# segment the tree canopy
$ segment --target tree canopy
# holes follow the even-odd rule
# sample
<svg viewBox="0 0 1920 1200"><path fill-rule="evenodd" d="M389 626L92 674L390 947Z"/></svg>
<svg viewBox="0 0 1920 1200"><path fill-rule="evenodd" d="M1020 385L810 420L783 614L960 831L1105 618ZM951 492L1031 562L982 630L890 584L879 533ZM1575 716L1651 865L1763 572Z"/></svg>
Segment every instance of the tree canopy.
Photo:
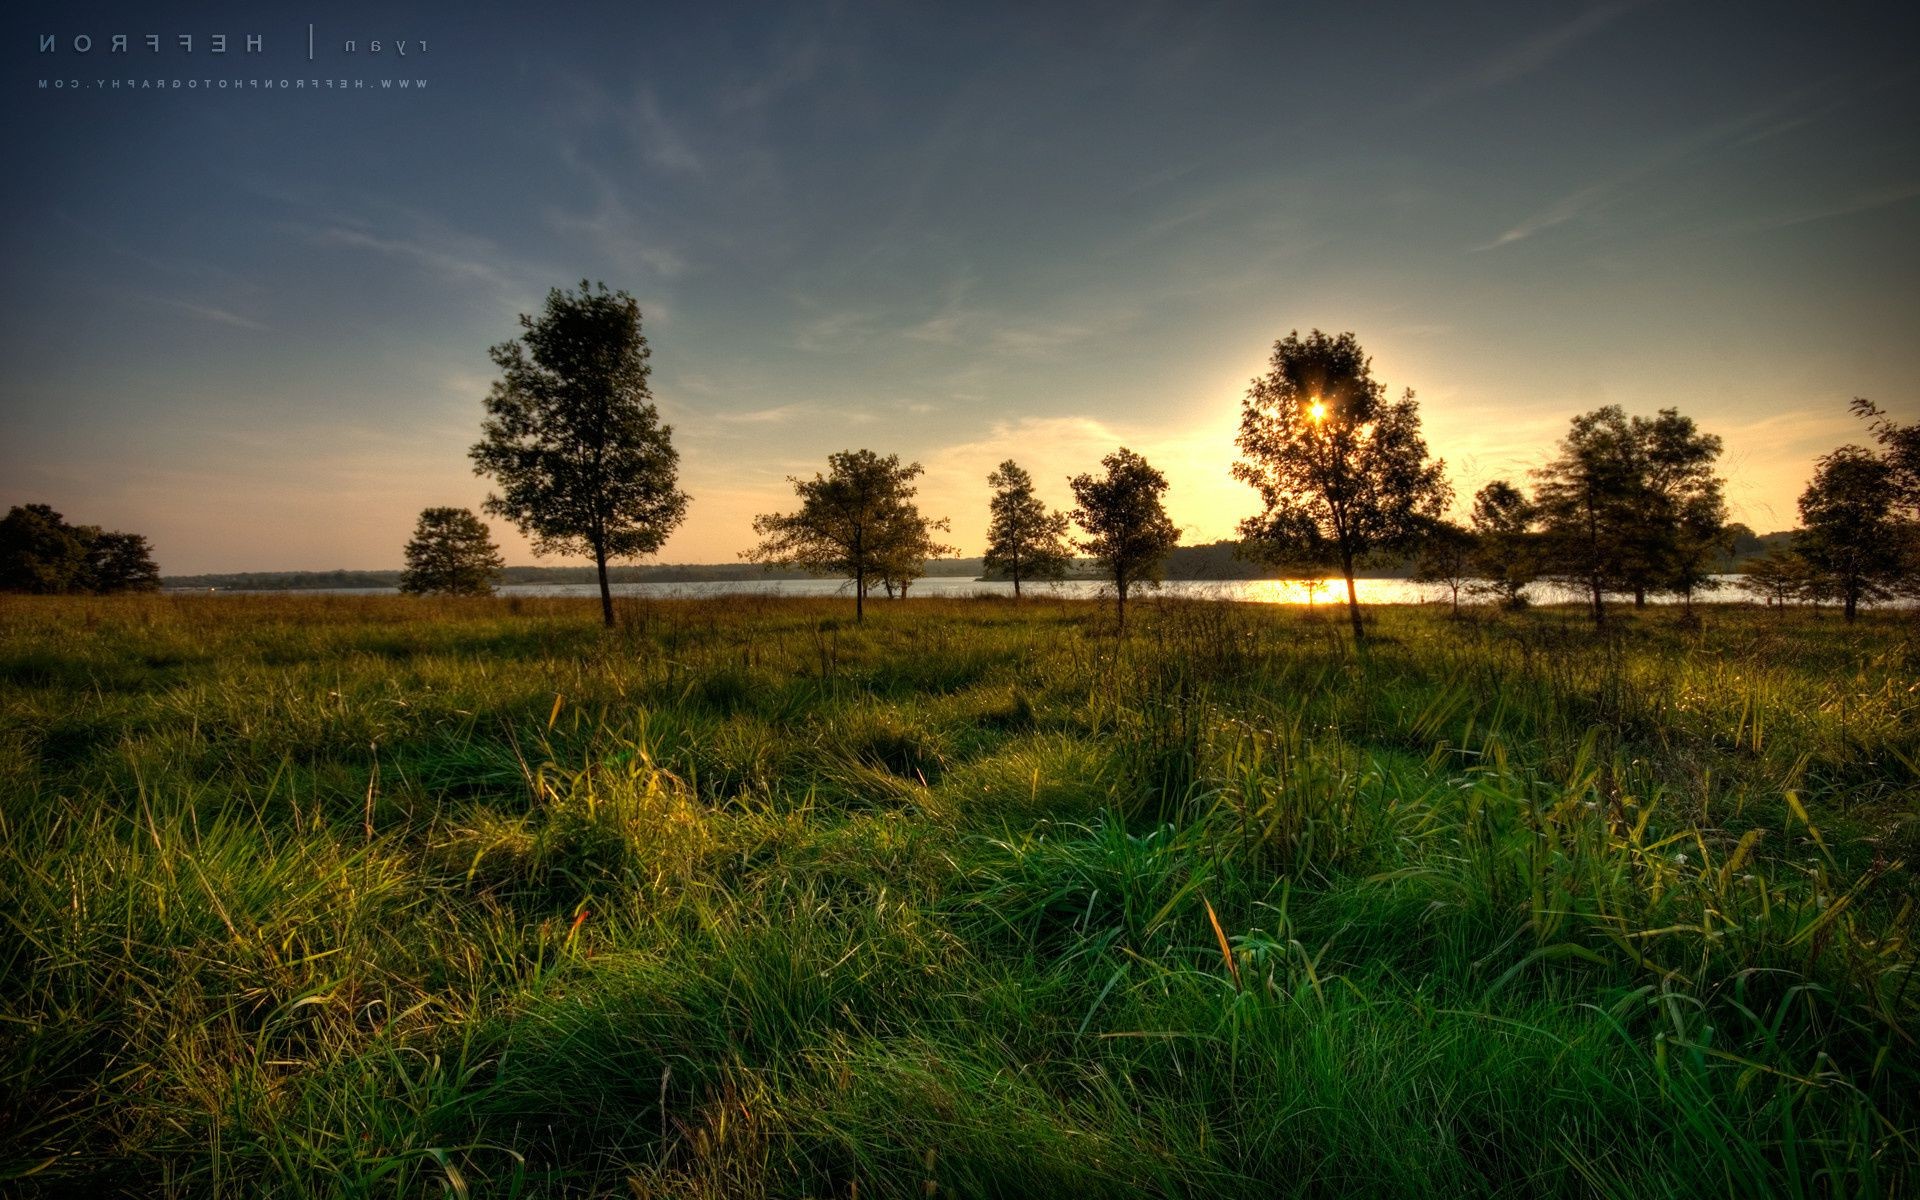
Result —
<svg viewBox="0 0 1920 1200"><path fill-rule="evenodd" d="M469 509L457 507L429 507L420 513L413 536L405 548L406 565L398 588L405 594L491 595L497 577L506 565L485 524Z"/></svg>
<svg viewBox="0 0 1920 1200"><path fill-rule="evenodd" d="M1239 524L1247 554L1271 563L1338 567L1347 583L1349 612L1356 638L1365 637L1354 583L1356 563L1371 550L1413 548L1444 510L1451 496L1442 461L1430 461L1411 389L1397 402L1387 402L1385 385L1372 377L1370 361L1351 332L1330 336L1316 329L1303 339L1296 330L1274 344L1268 373L1253 380L1243 403L1237 446L1244 457L1232 467L1234 476L1258 490L1263 509Z"/></svg>
<svg viewBox="0 0 1920 1200"><path fill-rule="evenodd" d="M1605 620L1605 595L1624 591L1642 605L1650 592L1673 591L1687 596L1708 583L1711 568L1728 541L1723 486L1713 467L1722 447L1719 437L1699 431L1693 421L1668 407L1652 418L1629 417L1620 406L1606 406L1575 417L1556 457L1536 472L1535 507L1542 527L1546 574L1586 593L1595 622Z"/></svg>
<svg viewBox="0 0 1920 1200"><path fill-rule="evenodd" d="M1031 475L1012 460L1006 460L987 479L994 492L990 505L990 520L984 566L989 571L1003 573L1011 579L1016 600L1020 597L1022 579L1057 579L1063 577L1074 558L1066 539L1070 522L1066 514L1050 510L1037 495Z"/></svg>
<svg viewBox="0 0 1920 1200"><path fill-rule="evenodd" d="M1071 517L1087 533L1078 546L1095 560L1116 590L1119 626L1124 630L1126 601L1131 587L1137 583L1158 581L1162 561L1179 539L1178 530L1164 510L1163 498L1168 487L1165 477L1138 454L1123 446L1103 458L1103 475L1080 474L1069 481L1077 503Z"/></svg>
<svg viewBox="0 0 1920 1200"><path fill-rule="evenodd" d="M0 590L44 594L83 593L105 594L118 592L158 590L162 583L145 535L105 530L93 525L69 525L61 514L43 503L13 507L0 522Z"/></svg>
<svg viewBox="0 0 1920 1200"><path fill-rule="evenodd" d="M930 553L945 549L932 539L932 532L947 528L946 520L927 522L913 501L922 467L917 463L901 464L897 455L881 456L868 448L830 453L827 472L808 479L789 477L801 506L794 512L757 515L753 525L762 542L744 556L753 561L801 568L847 578L854 583L857 620L864 620L864 599L875 582L911 582Z"/></svg>
<svg viewBox="0 0 1920 1200"><path fill-rule="evenodd" d="M486 499L485 511L510 520L533 541L534 552L591 555L598 570L604 622L614 623L606 571L607 561L655 553L684 518L689 497L677 488L678 455L671 442L671 427L661 423L649 389L650 349L641 329L641 312L632 295L582 282L578 291L550 290L541 315L521 314L522 336L491 347L490 355L502 374L487 398L483 437L469 452L477 474L494 476L500 490Z"/></svg>
<svg viewBox="0 0 1920 1200"><path fill-rule="evenodd" d="M1854 620L1860 602L1891 597L1906 568L1910 541L1895 508L1899 495L1898 470L1889 462L1860 447L1849 444L1819 459L1814 476L1798 501L1804 529L1793 547L1841 602L1846 619Z"/></svg>

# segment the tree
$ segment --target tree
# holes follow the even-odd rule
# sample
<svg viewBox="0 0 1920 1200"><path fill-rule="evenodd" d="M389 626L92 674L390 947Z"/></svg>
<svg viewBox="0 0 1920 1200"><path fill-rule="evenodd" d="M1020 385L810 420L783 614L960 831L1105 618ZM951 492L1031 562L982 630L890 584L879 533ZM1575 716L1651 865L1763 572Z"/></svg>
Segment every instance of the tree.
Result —
<svg viewBox="0 0 1920 1200"><path fill-rule="evenodd" d="M743 556L752 561L801 568L848 578L855 584L856 620L864 620L864 600L871 582L886 580L891 570L897 583L906 580L905 565L917 546L922 552L932 545L931 530L946 528L947 522L926 522L912 501L917 489L911 483L923 472L919 463L901 464L896 454L883 457L868 449L830 454L828 473L808 479L789 477L801 504L795 513L758 515L752 524L763 541Z"/></svg>
<svg viewBox="0 0 1920 1200"><path fill-rule="evenodd" d="M399 585L402 594L490 595L505 563L485 524L469 509L454 507L429 507L421 512L412 538L404 549L406 565Z"/></svg>
<svg viewBox="0 0 1920 1200"><path fill-rule="evenodd" d="M76 528L67 524L62 515L44 503L13 507L0 523L0 589L37 594L58 594L74 590L82 581L88 553L87 542Z"/></svg>
<svg viewBox="0 0 1920 1200"><path fill-rule="evenodd" d="M988 477L988 484L996 490L990 503L990 523L984 565L987 570L1004 572L1012 579L1015 598L1019 600L1022 579L1057 579L1064 576L1073 559L1071 548L1065 543L1070 521L1066 514L1049 510L1036 494L1031 474L1009 459Z"/></svg>
<svg viewBox="0 0 1920 1200"><path fill-rule="evenodd" d="M1385 386L1371 377L1370 362L1351 332L1330 337L1315 329L1303 341L1296 331L1274 344L1268 375L1253 380L1244 401L1237 445L1245 457L1233 467L1233 475L1257 489L1264 510L1239 525L1249 555L1268 562L1338 565L1346 582L1349 612L1357 641L1365 636L1354 582L1356 562L1369 551L1410 549L1452 496L1441 461L1429 461L1412 390L1395 403L1385 401Z"/></svg>
<svg viewBox="0 0 1920 1200"><path fill-rule="evenodd" d="M1555 459L1537 471L1536 507L1544 530L1545 563L1550 574L1588 594L1595 623L1605 622L1605 596L1612 592L1630 592L1639 607L1653 591L1676 591L1688 596L1706 584L1711 566L1726 546L1726 515L1721 481L1712 468L1722 448L1719 437L1699 432L1693 421L1669 407L1652 418L1630 417L1618 406L1607 406L1575 417Z"/></svg>
<svg viewBox="0 0 1920 1200"><path fill-rule="evenodd" d="M103 529L94 525L69 525L60 513L41 503L14 507L0 523L0 590L47 594L86 592L102 594L127 591L155 591L162 585L145 536Z"/></svg>
<svg viewBox="0 0 1920 1200"><path fill-rule="evenodd" d="M1459 610L1459 596L1462 587L1472 575L1476 538L1469 530L1453 522L1443 520L1434 522L1423 538L1414 563L1413 582L1439 584L1449 587L1451 595L1451 614L1457 617Z"/></svg>
<svg viewBox="0 0 1920 1200"><path fill-rule="evenodd" d="M470 450L476 474L493 475L502 490L485 501L485 512L508 519L533 541L534 553L588 554L597 567L604 622L614 624L607 561L653 554L684 518L689 497L676 488L678 460L669 427L660 423L648 384L650 355L637 302L625 291L609 293L603 283L595 290L583 281L578 292L550 290L542 315L521 315L522 336L492 347L489 355L503 374L487 397L483 439Z"/></svg>
<svg viewBox="0 0 1920 1200"><path fill-rule="evenodd" d="M1648 591L1678 592L1690 605L1694 591L1717 588L1711 569L1730 544L1723 482L1712 468L1723 448L1720 437L1699 431L1693 420L1668 407L1651 419L1635 417L1630 422L1640 469L1636 487L1641 515L1629 557L1629 580L1637 607L1644 605Z"/></svg>
<svg viewBox="0 0 1920 1200"><path fill-rule="evenodd" d="M905 599L910 585L925 574L925 564L930 559L954 553L956 548L938 540L934 535L950 528L949 519L928 520L912 505L901 510L896 519L880 531L879 574L889 598Z"/></svg>
<svg viewBox="0 0 1920 1200"><path fill-rule="evenodd" d="M1776 545L1763 554L1751 558L1742 566L1739 586L1750 593L1760 597L1770 606L1783 606L1795 600L1820 599L1810 564L1793 547Z"/></svg>
<svg viewBox="0 0 1920 1200"><path fill-rule="evenodd" d="M1871 421L1870 429L1881 448L1880 456L1889 468L1892 482L1899 503L1909 510L1908 517L1920 518L1920 423L1902 425L1892 420L1878 405L1867 399L1855 397L1850 407L1857 416Z"/></svg>
<svg viewBox="0 0 1920 1200"><path fill-rule="evenodd" d="M1165 477L1141 456L1123 447L1103 458L1104 475L1081 474L1068 481L1078 504L1071 516L1087 534L1077 545L1093 558L1116 589L1119 628L1124 632L1126 600L1131 586L1140 582L1158 582L1163 559L1178 542L1179 532L1165 512L1162 499L1168 487Z"/></svg>
<svg viewBox="0 0 1920 1200"><path fill-rule="evenodd" d="M1903 571L1908 534L1895 512L1899 487L1894 466L1859 446L1844 446L1819 459L1814 477L1798 501L1804 529L1794 546L1816 575L1841 602L1848 622L1856 618L1859 602L1889 598Z"/></svg>
<svg viewBox="0 0 1920 1200"><path fill-rule="evenodd" d="M1472 590L1494 595L1508 609L1520 609L1527 603L1525 589L1536 578L1538 567L1538 546L1531 528L1535 518L1534 508L1519 489L1505 480L1494 480L1476 493L1469 522L1475 541L1472 556L1476 582Z"/></svg>
<svg viewBox="0 0 1920 1200"><path fill-rule="evenodd" d="M159 591L161 578L146 537L140 534L100 530L94 527L81 527L88 547L81 573L84 589L98 594Z"/></svg>

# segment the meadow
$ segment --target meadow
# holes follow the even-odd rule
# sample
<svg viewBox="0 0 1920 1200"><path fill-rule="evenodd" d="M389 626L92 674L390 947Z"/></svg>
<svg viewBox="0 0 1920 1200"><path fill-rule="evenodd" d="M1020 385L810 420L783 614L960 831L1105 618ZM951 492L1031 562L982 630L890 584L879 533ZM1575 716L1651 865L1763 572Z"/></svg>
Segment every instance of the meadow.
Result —
<svg viewBox="0 0 1920 1200"><path fill-rule="evenodd" d="M1135 604L1122 640L1107 609L1085 601L928 600L874 605L858 627L845 600L626 601L611 631L583 601L260 597L0 598L0 1178L12 1195L267 1196L1887 1196L1920 1191L1920 988L1912 987L1920 790L1920 626L1899 613L1840 619L1731 606L1625 613L1602 633L1573 611L1378 610L1371 644L1356 651L1338 613L1195 600Z"/></svg>

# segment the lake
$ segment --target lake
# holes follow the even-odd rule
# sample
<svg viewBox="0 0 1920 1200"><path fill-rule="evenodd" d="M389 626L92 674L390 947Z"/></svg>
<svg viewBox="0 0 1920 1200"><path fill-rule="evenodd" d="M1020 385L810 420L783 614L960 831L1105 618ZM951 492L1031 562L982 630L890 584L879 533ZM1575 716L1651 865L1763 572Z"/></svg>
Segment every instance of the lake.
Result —
<svg viewBox="0 0 1920 1200"><path fill-rule="evenodd" d="M616 583L610 587L614 596L646 598L700 598L729 595L816 597L852 596L852 584L846 580L777 578L697 582ZM1137 597L1168 596L1303 605L1309 603L1309 584L1298 580L1182 580L1138 590ZM1362 604L1445 603L1449 594L1444 587L1391 578L1357 579L1356 591ZM927 577L913 583L908 599L1012 595L1012 584L964 577ZM1022 595L1077 599L1111 596L1110 585L1092 579L1022 585ZM499 587L498 596L596 598L599 589L593 583L511 584ZM1314 582L1311 604L1344 603L1344 581L1334 578ZM1536 603L1578 602L1585 596L1547 585L1536 585L1532 590ZM1734 586L1739 576L1717 576L1726 586L1704 599L1750 600L1749 594ZM324 594L394 594L390 588L301 589ZM1677 596L1650 597L1650 603L1678 603ZM885 593L876 589L869 599L885 600Z"/></svg>

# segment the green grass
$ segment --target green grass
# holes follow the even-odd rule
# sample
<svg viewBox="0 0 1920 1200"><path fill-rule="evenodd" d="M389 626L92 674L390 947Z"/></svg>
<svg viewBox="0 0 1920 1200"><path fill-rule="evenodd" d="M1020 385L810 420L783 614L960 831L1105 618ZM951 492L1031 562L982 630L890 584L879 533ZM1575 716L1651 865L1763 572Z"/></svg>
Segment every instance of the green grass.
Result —
<svg viewBox="0 0 1920 1200"><path fill-rule="evenodd" d="M746 599L628 603L609 633L590 606L560 601L192 597L0 602L0 1178L11 1195L476 1196L1358 1195L1885 1196L1920 1190L1920 988L1912 985L1920 787L1920 648L1911 619L1878 614L1856 624L1735 608L1627 615L1604 636L1559 610L1454 620L1429 610L1383 611L1364 654L1343 643L1340 622L1290 609L1205 603L1140 604L1124 643L1091 603L915 600L850 624L845 603Z"/></svg>

